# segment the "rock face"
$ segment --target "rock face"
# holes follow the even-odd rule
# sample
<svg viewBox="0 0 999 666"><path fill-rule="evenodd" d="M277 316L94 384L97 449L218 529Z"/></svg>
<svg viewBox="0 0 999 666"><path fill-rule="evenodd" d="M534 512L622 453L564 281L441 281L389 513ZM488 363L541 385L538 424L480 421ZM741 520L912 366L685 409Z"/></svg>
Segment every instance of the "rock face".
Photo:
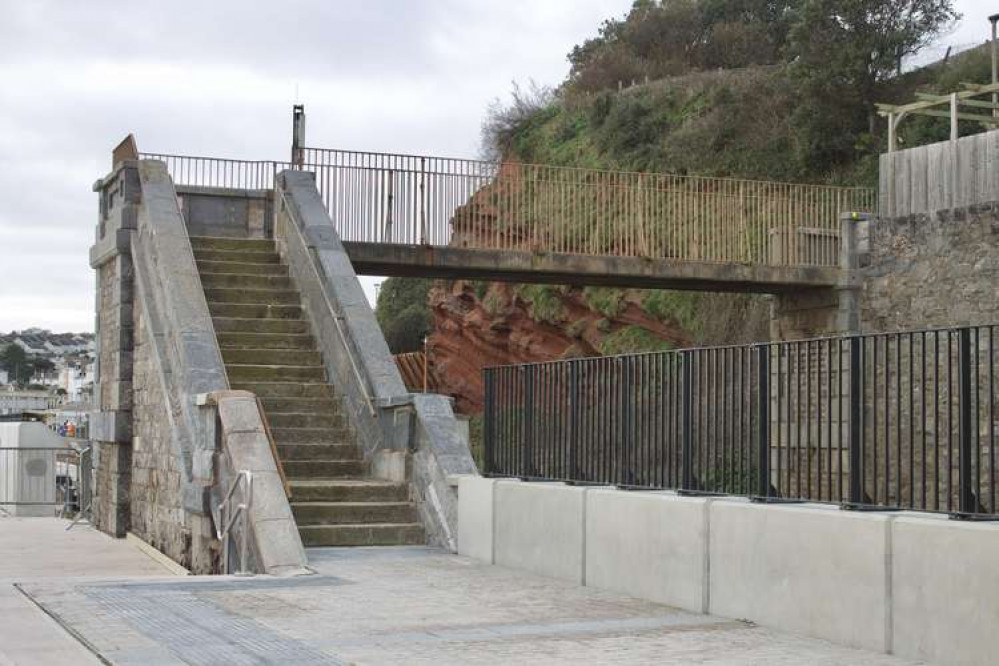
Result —
<svg viewBox="0 0 999 666"><path fill-rule="evenodd" d="M651 339L661 341L661 348L686 346L692 344L692 337L677 325L659 321L644 311L635 297L625 295L612 318L590 309L586 303L581 289L561 287L552 290L558 300L558 316L540 322L531 303L519 295L517 285L490 283L480 299L473 282L457 281L449 284L441 284L430 291L429 302L433 316L433 331L429 340L429 351L434 374L442 392L455 397L458 410L463 413L476 413L482 410L483 398L482 369L489 366L601 355L609 338L629 327L643 328Z"/></svg>

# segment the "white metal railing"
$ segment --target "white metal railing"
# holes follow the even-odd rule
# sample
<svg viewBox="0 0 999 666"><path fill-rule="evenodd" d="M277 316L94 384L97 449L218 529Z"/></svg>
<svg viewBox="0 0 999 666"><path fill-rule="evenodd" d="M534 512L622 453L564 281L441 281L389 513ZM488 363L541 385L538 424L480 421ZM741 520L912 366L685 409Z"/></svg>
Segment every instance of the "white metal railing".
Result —
<svg viewBox="0 0 999 666"><path fill-rule="evenodd" d="M632 257L681 261L779 266L838 266L839 215L847 210L875 211L878 203L877 190L865 188L566 167L313 148L300 149L300 162L259 162L145 153L141 158L163 160L177 185L270 190L275 176L284 168L314 172L317 188L343 242L461 247L465 248Z"/></svg>
<svg viewBox="0 0 999 666"><path fill-rule="evenodd" d="M214 520L216 528L216 534L222 546L222 573L227 574L231 573L230 560L230 543L232 530L238 520L240 521L239 568L234 574L240 576L253 575L247 568L248 553L249 523L248 517L252 502L252 493L253 479L252 472L244 469L237 473L223 500L219 505ZM234 506L233 499L235 491L243 486L242 500Z"/></svg>

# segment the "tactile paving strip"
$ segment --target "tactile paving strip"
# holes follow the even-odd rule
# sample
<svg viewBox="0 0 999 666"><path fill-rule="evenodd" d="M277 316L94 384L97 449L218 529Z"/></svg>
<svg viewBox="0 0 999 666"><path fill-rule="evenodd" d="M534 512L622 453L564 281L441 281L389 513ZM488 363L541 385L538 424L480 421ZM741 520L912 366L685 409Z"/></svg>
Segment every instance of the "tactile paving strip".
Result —
<svg viewBox="0 0 999 666"><path fill-rule="evenodd" d="M146 636L152 638L182 662L198 666L213 666L224 664L235 666L258 666L262 664L285 663L308 665L342 665L348 663L296 639L281 634L254 620L226 612L209 601L195 595L193 590L206 588L203 582L197 585L181 584L99 586L81 588L85 595L97 602L115 619L124 621ZM272 589L278 584L294 581L223 581L209 584L216 588L246 590L259 585ZM148 665L148 655L136 655L138 661ZM144 592L155 590L155 596Z"/></svg>

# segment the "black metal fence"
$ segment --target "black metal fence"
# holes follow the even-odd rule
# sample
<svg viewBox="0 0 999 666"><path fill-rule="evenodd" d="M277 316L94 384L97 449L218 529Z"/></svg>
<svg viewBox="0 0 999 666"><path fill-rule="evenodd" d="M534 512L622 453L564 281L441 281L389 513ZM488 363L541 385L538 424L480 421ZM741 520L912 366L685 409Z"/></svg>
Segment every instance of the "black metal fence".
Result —
<svg viewBox="0 0 999 666"><path fill-rule="evenodd" d="M996 326L983 326L699 349L488 368L485 372L485 473L489 475L748 496L772 501L781 499L838 503L851 508L890 508L945 512L961 517L996 515Z"/></svg>

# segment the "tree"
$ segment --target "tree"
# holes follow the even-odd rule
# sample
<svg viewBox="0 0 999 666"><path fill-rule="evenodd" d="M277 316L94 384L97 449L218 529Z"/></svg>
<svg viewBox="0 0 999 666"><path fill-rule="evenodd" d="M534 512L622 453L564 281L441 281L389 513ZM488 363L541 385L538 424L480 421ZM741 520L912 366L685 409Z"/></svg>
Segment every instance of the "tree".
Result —
<svg viewBox="0 0 999 666"><path fill-rule="evenodd" d="M376 316L391 352L395 354L418 351L423 348L423 340L430 333L431 321L427 300L432 281L427 279L389 278L382 283L379 291L376 308Z"/></svg>
<svg viewBox="0 0 999 666"><path fill-rule="evenodd" d="M18 345L14 343L9 343L0 353L0 365L8 374L9 381L23 385L30 379L33 373L31 363L23 349Z"/></svg>
<svg viewBox="0 0 999 666"><path fill-rule="evenodd" d="M799 133L799 153L826 166L849 160L864 132L874 135L876 118L875 105L880 84L898 73L902 59L916 53L944 31L960 16L953 8L953 0L804 0L790 31L788 51L791 61L791 76L799 91L799 103L792 120Z"/></svg>
<svg viewBox="0 0 999 666"><path fill-rule="evenodd" d="M604 22L596 36L575 47L568 56L571 67L568 83L571 88L592 92L616 87L618 83L680 75L700 69L737 68L755 64L771 64L779 62L795 12L803 0L636 0L623 20L611 19Z"/></svg>
<svg viewBox="0 0 999 666"><path fill-rule="evenodd" d="M55 364L48 359L43 357L33 356L28 359L32 376L52 372L55 368Z"/></svg>

